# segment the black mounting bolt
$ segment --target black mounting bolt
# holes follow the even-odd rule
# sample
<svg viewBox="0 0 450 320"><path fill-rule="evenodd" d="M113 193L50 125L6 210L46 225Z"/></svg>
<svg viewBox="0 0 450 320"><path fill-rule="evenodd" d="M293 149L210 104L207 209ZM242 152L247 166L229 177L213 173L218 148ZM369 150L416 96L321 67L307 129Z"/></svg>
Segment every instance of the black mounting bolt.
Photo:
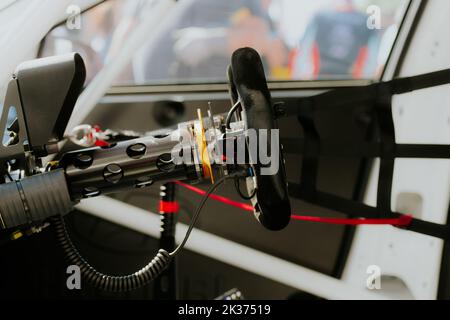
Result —
<svg viewBox="0 0 450 320"><path fill-rule="evenodd" d="M128 147L126 152L129 157L136 159L140 158L145 155L146 151L146 145L145 145L141 143L136 143L138 144L134 144Z"/></svg>
<svg viewBox="0 0 450 320"><path fill-rule="evenodd" d="M160 155L158 159L156 164L158 168L159 169L164 172L171 172L176 166L174 163L174 161L171 154L167 153Z"/></svg>
<svg viewBox="0 0 450 320"><path fill-rule="evenodd" d="M87 198L94 197L100 195L100 192L98 188L94 187L85 187L83 190L83 196Z"/></svg>
<svg viewBox="0 0 450 320"><path fill-rule="evenodd" d="M93 161L93 157L87 154L79 154L75 157L74 162L74 166L80 169L85 169L92 165Z"/></svg>
<svg viewBox="0 0 450 320"><path fill-rule="evenodd" d="M103 175L105 181L112 183L117 183L122 179L123 175L123 171L121 167L119 165L115 164L109 164L104 168Z"/></svg>
<svg viewBox="0 0 450 320"><path fill-rule="evenodd" d="M150 178L152 177L149 177L145 176L147 177L142 177L137 179L136 182L136 188L144 188L150 186L154 183L153 179Z"/></svg>
<svg viewBox="0 0 450 320"><path fill-rule="evenodd" d="M275 118L279 118L285 116L286 114L286 107L284 102L278 102L273 105L274 114Z"/></svg>

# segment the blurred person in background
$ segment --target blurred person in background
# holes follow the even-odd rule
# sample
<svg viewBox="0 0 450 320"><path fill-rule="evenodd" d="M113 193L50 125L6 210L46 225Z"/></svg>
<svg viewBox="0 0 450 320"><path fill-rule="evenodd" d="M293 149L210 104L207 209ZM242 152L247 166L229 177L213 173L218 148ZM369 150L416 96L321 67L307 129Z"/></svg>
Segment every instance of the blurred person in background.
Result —
<svg viewBox="0 0 450 320"><path fill-rule="evenodd" d="M191 79L216 79L222 81L232 52L240 47L249 46L254 48L262 55L266 65L266 70L269 76L280 74L287 64L287 50L282 40L277 36L275 28L267 13L267 9L271 2L267 0L229 0L225 1L197 0L186 0L179 3L185 7L178 16L172 17L172 21L163 32L157 35L159 39L154 44L144 49L141 53L144 74L136 79L139 83L139 78L146 82L157 81L174 81L182 82Z"/></svg>
<svg viewBox="0 0 450 320"><path fill-rule="evenodd" d="M222 82L232 52L239 47L248 46L256 48L263 57L267 76L272 80L375 78L380 75L390 53L407 0L313 0L183 0L160 21L158 32L148 31L148 41L144 41L142 48L135 53L130 63L114 81L114 85L201 82ZM108 0L83 13L81 17L81 29L70 30L65 22L53 29L46 38L39 55L45 56L77 51L82 55L87 66L87 83L118 54L141 21L151 18L158 0ZM374 4L383 8L381 30L370 30L366 25L371 13L365 14L368 6Z"/></svg>
<svg viewBox="0 0 450 320"><path fill-rule="evenodd" d="M319 12L308 25L299 45L298 51L293 55L290 65L292 78L310 80L325 78L330 79L352 78L356 79L373 77L376 71L379 36L379 31L375 29L369 29L367 25L368 16L357 10L352 0L339 0L333 9Z"/></svg>

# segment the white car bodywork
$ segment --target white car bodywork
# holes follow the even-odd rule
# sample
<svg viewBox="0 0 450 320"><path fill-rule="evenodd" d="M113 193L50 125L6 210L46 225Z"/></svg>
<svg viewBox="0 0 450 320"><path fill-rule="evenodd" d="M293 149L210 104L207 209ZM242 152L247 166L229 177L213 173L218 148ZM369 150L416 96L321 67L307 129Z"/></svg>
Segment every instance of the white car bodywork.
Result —
<svg viewBox="0 0 450 320"><path fill-rule="evenodd" d="M342 279L333 278L204 232L196 230L187 245L188 249L313 294L330 299L394 299L399 298L436 299L443 246L442 240L385 226L387 227L358 227ZM38 44L53 26L67 17L66 8L72 4L78 4L83 8L99 1L43 0L15 0L0 8L0 47L2 51L0 62L0 93L2 93L16 66L21 62L36 57ZM450 160L405 160L399 159L396 163L393 185L392 208L408 210L419 218L438 223L446 223L447 219L450 190ZM450 85L435 88L421 91L395 98L393 110L398 143L450 144ZM450 45L447 32L447 16L441 12L450 12L450 2L446 0L432 0L426 7L400 70L400 76L407 76L450 68ZM135 207L103 198L89 200L79 205L79 209L152 236L157 236L158 219L149 220L149 213ZM125 65L143 34L138 27L128 44L124 45L116 64L110 63L92 82L80 98L72 125L78 124L108 88L116 73L118 64ZM368 266L378 266L382 274L382 290L368 290L366 284ZM377 174L378 167L374 165L364 201L373 205L376 200ZM392 76L399 60L395 48L384 78L388 81ZM238 265L232 253L237 251L246 251L248 259L240 259ZM418 199L418 201L403 202L406 194L406 199ZM177 229L181 234L185 231L183 226ZM278 267L265 268L269 264L274 264ZM413 5L419 6L420 1L413 1ZM215 247L205 245L215 242ZM111 210L105 210L105 205L109 206Z"/></svg>

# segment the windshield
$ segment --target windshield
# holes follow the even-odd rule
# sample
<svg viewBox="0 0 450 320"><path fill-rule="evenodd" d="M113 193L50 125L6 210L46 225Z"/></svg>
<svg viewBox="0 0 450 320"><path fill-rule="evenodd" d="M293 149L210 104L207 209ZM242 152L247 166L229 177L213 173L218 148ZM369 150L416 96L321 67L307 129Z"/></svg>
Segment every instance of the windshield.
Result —
<svg viewBox="0 0 450 320"><path fill-rule="evenodd" d="M144 43L129 65L115 81L114 85L134 85L224 82L226 69L232 52L239 47L248 46L255 48L263 57L267 77L272 81L361 79L379 79L396 38L408 1L403 0L228 0L184 0L185 5L182 13L173 18L158 35L157 41L151 45ZM65 23L53 29L44 40L40 56L46 56L73 51L80 52L85 59L88 69L88 81L99 72L111 56L119 50L139 22L150 13L156 0L108 0L82 14L79 28L72 29Z"/></svg>

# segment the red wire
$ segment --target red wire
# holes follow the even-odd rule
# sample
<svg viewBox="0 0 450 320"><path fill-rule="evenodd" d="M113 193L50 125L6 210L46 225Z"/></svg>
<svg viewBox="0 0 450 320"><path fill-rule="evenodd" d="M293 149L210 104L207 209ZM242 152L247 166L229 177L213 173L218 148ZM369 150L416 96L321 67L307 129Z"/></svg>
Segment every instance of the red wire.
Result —
<svg viewBox="0 0 450 320"><path fill-rule="evenodd" d="M311 222L330 224L339 225L350 225L354 226L361 225L388 225L404 227L410 225L413 219L411 215L402 215L398 218L386 219L373 219L357 218L353 219L339 218L330 218L307 216L294 215L291 216L292 220ZM240 209L247 211L253 211L253 207L251 205L235 201L225 197L214 194L212 194L208 197L215 200ZM193 186L179 181L174 181L179 185L193 192L203 196L207 193L201 189L197 188Z"/></svg>
<svg viewBox="0 0 450 320"><path fill-rule="evenodd" d="M412 216L408 215L402 215L398 218L386 219L372 219L358 218L354 219L334 218L313 217L307 216L302 216L294 215L290 217L294 220L323 223L329 224L342 225L350 225L354 226L361 225L382 225L405 226L409 226L412 221Z"/></svg>
<svg viewBox="0 0 450 320"><path fill-rule="evenodd" d="M209 197L217 201L224 203L228 205L248 211L253 211L253 207L251 205L235 201L215 194L211 194ZM188 184L178 181L174 182L193 192L203 196L207 193L206 192L200 189Z"/></svg>

